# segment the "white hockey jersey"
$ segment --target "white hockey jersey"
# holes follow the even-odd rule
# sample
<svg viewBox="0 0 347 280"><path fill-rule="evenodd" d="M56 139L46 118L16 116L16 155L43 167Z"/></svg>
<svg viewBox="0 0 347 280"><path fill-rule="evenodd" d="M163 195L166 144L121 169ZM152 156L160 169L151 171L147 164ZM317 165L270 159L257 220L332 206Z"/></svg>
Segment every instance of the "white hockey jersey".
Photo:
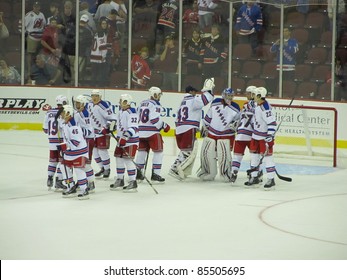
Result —
<svg viewBox="0 0 347 280"><path fill-rule="evenodd" d="M231 136L235 134L234 130L229 127L231 123L238 120L240 116L240 109L237 103L233 102L229 105L225 105L222 98L217 98L212 101L211 106L204 118L204 123L208 130L209 134L217 136Z"/></svg>
<svg viewBox="0 0 347 280"><path fill-rule="evenodd" d="M130 135L130 137L127 141L125 147L133 145L138 145L139 141L138 119L138 115L135 108L130 108L126 110L120 110L117 116L117 139L118 139L122 138L125 132Z"/></svg>
<svg viewBox="0 0 347 280"><path fill-rule="evenodd" d="M38 41L41 40L44 29L46 25L46 19L43 13L41 12L38 14L32 11L29 11L25 16L24 23L25 21L25 29L31 39Z"/></svg>
<svg viewBox="0 0 347 280"><path fill-rule="evenodd" d="M55 121L55 118L59 109L57 108L53 108L49 110L46 113L43 124L43 130L45 134L47 134L49 142L49 149L52 150L57 150L56 145L62 142L62 133L59 126L58 121Z"/></svg>
<svg viewBox="0 0 347 280"><path fill-rule="evenodd" d="M103 129L107 127L107 121L111 121L116 119L116 117L112 110L111 105L107 102L103 100L101 100L98 104L88 103L87 106L88 110L90 113L90 118L91 124L94 129L95 137L97 138L103 136L102 131Z"/></svg>
<svg viewBox="0 0 347 280"><path fill-rule="evenodd" d="M95 137L95 135L93 127L91 123L90 116L90 114L86 107L81 112L75 111L74 117L76 121L76 122L81 128L85 139L94 139Z"/></svg>
<svg viewBox="0 0 347 280"><path fill-rule="evenodd" d="M253 121L254 111L256 106L256 102L253 100L249 100L248 102L243 105L243 108L241 112L241 116L239 125L237 129L237 134L235 138L236 141L250 141L252 137L253 129Z"/></svg>
<svg viewBox="0 0 347 280"><path fill-rule="evenodd" d="M141 102L137 110L139 115L139 137L142 138L147 138L151 136L160 132L160 131L163 127L164 122L162 120L160 115L162 110L162 107L159 101L155 100L148 99Z"/></svg>
<svg viewBox="0 0 347 280"><path fill-rule="evenodd" d="M104 63L106 60L106 58L109 46L110 46L107 41L107 35L105 32L100 38L97 32L94 36L91 52L90 61L92 63Z"/></svg>
<svg viewBox="0 0 347 280"><path fill-rule="evenodd" d="M199 129L202 116L202 108L212 101L214 96L211 92L207 91L199 95L194 96L188 93L184 97L177 112L177 116L175 121L176 129L176 134L181 134L193 128Z"/></svg>
<svg viewBox="0 0 347 280"><path fill-rule="evenodd" d="M84 157L88 158L88 148L87 143L84 137L81 127L78 126L74 118L71 118L67 123L63 122L62 127L64 138L64 142L67 143L67 149L64 153L64 159L71 161L76 159L80 157Z"/></svg>
<svg viewBox="0 0 347 280"><path fill-rule="evenodd" d="M255 109L253 126L254 128L253 135L252 133L252 138L259 140L265 139L267 135L274 135L277 126L275 114L273 113L271 105L265 100L262 104L258 104Z"/></svg>

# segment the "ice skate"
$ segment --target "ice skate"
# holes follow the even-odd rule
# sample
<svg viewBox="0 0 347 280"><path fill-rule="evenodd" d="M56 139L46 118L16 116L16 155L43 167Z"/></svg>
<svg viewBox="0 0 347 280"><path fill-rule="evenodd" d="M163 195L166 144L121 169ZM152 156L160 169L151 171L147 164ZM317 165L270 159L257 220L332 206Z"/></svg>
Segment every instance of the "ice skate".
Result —
<svg viewBox="0 0 347 280"><path fill-rule="evenodd" d="M51 176L48 176L47 183L48 190L52 190L51 189L53 185L53 176L49 175Z"/></svg>
<svg viewBox="0 0 347 280"><path fill-rule="evenodd" d="M230 181L231 183L235 183L235 180L236 182L238 172L235 170L234 170L231 175Z"/></svg>
<svg viewBox="0 0 347 280"><path fill-rule="evenodd" d="M243 184L247 187L258 187L258 185L260 182L259 178L257 177L250 177L248 181Z"/></svg>
<svg viewBox="0 0 347 280"><path fill-rule="evenodd" d="M164 183L165 181L165 179L160 176L161 175L156 174L153 172L151 177L151 181L157 183Z"/></svg>
<svg viewBox="0 0 347 280"><path fill-rule="evenodd" d="M145 179L144 176L144 175L141 169L137 168L136 180L139 181L143 181Z"/></svg>
<svg viewBox="0 0 347 280"><path fill-rule="evenodd" d="M275 182L273 177L272 179L268 179L268 181L266 183L263 188L265 189L263 190L274 190L275 188Z"/></svg>
<svg viewBox="0 0 347 280"><path fill-rule="evenodd" d="M104 172L105 170L103 166L100 171L96 173L95 172L95 177L99 179L100 178L104 175Z"/></svg>
<svg viewBox="0 0 347 280"><path fill-rule="evenodd" d="M123 186L124 188L124 179L117 178L115 182L115 183L110 185L110 190L118 190L122 188Z"/></svg>
<svg viewBox="0 0 347 280"><path fill-rule="evenodd" d="M66 191L65 190L62 194L63 198L67 198L76 197L77 195L77 187L78 185L76 184Z"/></svg>
<svg viewBox="0 0 347 280"><path fill-rule="evenodd" d="M57 178L56 177L55 186L55 190L53 191L57 192L61 192L67 190L67 187L63 184L63 180L61 180Z"/></svg>
<svg viewBox="0 0 347 280"><path fill-rule="evenodd" d="M103 179L108 179L110 175L110 169L105 169L103 175Z"/></svg>
<svg viewBox="0 0 347 280"><path fill-rule="evenodd" d="M87 189L89 193L94 193L95 191L95 184L93 180L92 182L88 182L88 186Z"/></svg>
<svg viewBox="0 0 347 280"><path fill-rule="evenodd" d="M87 189L82 193L78 194L78 199L81 200L85 200L89 199L89 193Z"/></svg>
<svg viewBox="0 0 347 280"><path fill-rule="evenodd" d="M183 180L180 176L177 170L178 169L172 168L170 169L168 174L174 178L179 180L181 181Z"/></svg>
<svg viewBox="0 0 347 280"><path fill-rule="evenodd" d="M137 181L135 180L131 181L130 181L128 185L125 187L123 187L123 192L129 193L136 192L137 192L137 186L138 188Z"/></svg>

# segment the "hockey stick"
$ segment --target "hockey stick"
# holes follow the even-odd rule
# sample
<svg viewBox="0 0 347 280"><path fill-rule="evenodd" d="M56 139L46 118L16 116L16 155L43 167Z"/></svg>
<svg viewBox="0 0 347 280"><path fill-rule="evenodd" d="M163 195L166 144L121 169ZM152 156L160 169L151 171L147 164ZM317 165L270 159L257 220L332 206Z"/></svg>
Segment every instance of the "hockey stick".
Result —
<svg viewBox="0 0 347 280"><path fill-rule="evenodd" d="M139 165L131 158L124 148L122 148L124 153L133 163L134 165L135 163L136 168L140 169ZM156 190L152 184L145 175L146 174L143 174L145 179L150 186L154 191L157 194L159 194L157 190ZM118 141L116 137L112 131L110 131L110 133L112 136L117 142L118 144Z"/></svg>

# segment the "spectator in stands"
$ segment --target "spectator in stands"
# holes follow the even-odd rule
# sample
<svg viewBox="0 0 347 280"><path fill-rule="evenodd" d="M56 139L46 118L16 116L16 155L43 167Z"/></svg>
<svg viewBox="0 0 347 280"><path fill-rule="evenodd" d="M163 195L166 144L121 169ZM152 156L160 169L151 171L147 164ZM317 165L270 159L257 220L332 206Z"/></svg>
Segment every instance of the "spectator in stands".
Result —
<svg viewBox="0 0 347 280"><path fill-rule="evenodd" d="M178 27L179 9L179 4L177 0L164 0L159 8L159 16L156 28L156 38L155 49L156 55L154 59L158 58L162 48L163 42L167 36L177 36Z"/></svg>
<svg viewBox="0 0 347 280"><path fill-rule="evenodd" d="M83 14L80 18L79 27L79 55L78 59L79 71L79 81L81 85L85 85L86 75L86 66L90 59L91 49L94 35L92 31L88 25L89 18L87 14Z"/></svg>
<svg viewBox="0 0 347 280"><path fill-rule="evenodd" d="M226 60L227 56L227 45L224 40L220 34L220 30L218 25L212 25L211 30L211 35L203 40L201 50L201 54L203 65L203 74L205 78L218 77L221 75L222 63Z"/></svg>
<svg viewBox="0 0 347 280"><path fill-rule="evenodd" d="M59 10L60 7L58 3L54 2L53 1L50 5L50 6L49 10L50 8L51 17L50 15L47 19L47 24L49 25L51 21L52 17L53 18L57 19L58 18L60 13ZM58 27L60 28L63 26Z"/></svg>
<svg viewBox="0 0 347 280"><path fill-rule="evenodd" d="M41 45L41 40L44 29L46 25L46 19L43 13L40 12L41 6L39 2L34 2L32 11L28 12L25 16L24 20L25 26L25 30L27 34L27 60L26 58L27 66L27 70L29 74L31 71L32 60L34 55L37 54Z"/></svg>
<svg viewBox="0 0 347 280"><path fill-rule="evenodd" d="M45 28L41 39L42 51L41 53L46 57L45 59L47 63L51 64L54 66L58 66L61 55L61 47L59 44L59 30L57 26L57 18L55 17L51 17L50 22Z"/></svg>
<svg viewBox="0 0 347 280"><path fill-rule="evenodd" d="M173 36L168 35L165 39L165 46L163 51L160 56L161 66L161 70L163 74L163 86L162 84L163 89L168 90L178 90L178 77L177 73L178 69L178 49L175 45L175 42Z"/></svg>
<svg viewBox="0 0 347 280"><path fill-rule="evenodd" d="M112 0L111 3L110 3L117 12L116 20L117 28L120 34L120 38L119 43L120 41L120 46L121 50L126 49L125 42L125 36L127 28L126 24L127 18L127 9L125 5L123 0Z"/></svg>
<svg viewBox="0 0 347 280"><path fill-rule="evenodd" d="M80 7L79 18L81 18L83 14L88 16L88 26L92 31L94 34L96 31L96 26L95 21L93 16L89 11L89 6L88 2L82 2L80 3Z"/></svg>
<svg viewBox="0 0 347 280"><path fill-rule="evenodd" d="M13 66L8 66L6 61L5 60L0 58L0 84L20 84L21 80L20 74L18 72Z"/></svg>
<svg viewBox="0 0 347 280"><path fill-rule="evenodd" d="M137 88L144 89L146 86L151 77L151 71L147 60L148 58L148 48L146 47L142 47L139 53L140 54L135 54L131 62L132 78L132 83L134 88Z"/></svg>
<svg viewBox="0 0 347 280"><path fill-rule="evenodd" d="M73 5L71 1L67 0L64 4L63 12L58 20L58 25L61 23L62 27L61 31L63 36L62 45L62 56L65 62L65 66L63 74L63 78L66 83L70 82L74 85L75 67L75 58L76 36L75 32L76 28L75 21L76 21L75 16L73 13Z"/></svg>
<svg viewBox="0 0 347 280"><path fill-rule="evenodd" d="M112 9L114 9L112 5L111 4L111 0L104 0L102 4L98 6L97 10L94 16L95 21L98 23L102 17L107 17Z"/></svg>
<svg viewBox="0 0 347 280"><path fill-rule="evenodd" d="M243 4L238 11L236 20L235 29L238 35L238 42L243 43L250 44L254 56L256 53L256 49L258 45L258 39L257 32L262 29L263 22L261 10L259 6L253 1L247 1L247 3Z"/></svg>
<svg viewBox="0 0 347 280"><path fill-rule="evenodd" d="M282 71L282 76L284 80L293 80L294 78L295 69L296 61L296 54L299 50L298 43L296 39L295 38L291 38L291 33L289 29L290 28L284 28L283 31L283 40L284 38L283 47L283 57L282 61L283 65ZM277 70L281 70L280 63L280 41L279 39L271 46L270 51L273 53L277 53Z"/></svg>
<svg viewBox="0 0 347 280"><path fill-rule="evenodd" d="M184 11L183 18L183 23L186 24L190 24L194 26L194 27L198 27L199 21L199 16L198 5L196 1L194 1L192 8L193 9L188 8L188 9Z"/></svg>
<svg viewBox="0 0 347 280"><path fill-rule="evenodd" d="M36 85L49 85L47 86L56 85L60 85L61 71L59 68L53 66L47 63L46 64L45 56L40 54L36 56L36 62L31 68L30 78L28 80L28 84L34 84L33 82L34 80Z"/></svg>
<svg viewBox="0 0 347 280"><path fill-rule="evenodd" d="M185 58L186 58L185 63L187 67L187 74L190 75L201 75L202 73L201 48L202 50L202 41L200 37L200 32L198 29L194 29L192 34L192 38L188 40L187 41L184 45L183 54Z"/></svg>
<svg viewBox="0 0 347 280"><path fill-rule="evenodd" d="M343 64L342 64L340 59L336 59L335 68L335 87L336 91L335 92L335 97L336 101L347 101L347 91L346 76L346 72Z"/></svg>
<svg viewBox="0 0 347 280"><path fill-rule="evenodd" d="M219 0L198 0L197 3L198 7L199 21L199 26L200 28L203 32L210 29L213 23L214 11L217 8Z"/></svg>
<svg viewBox="0 0 347 280"><path fill-rule="evenodd" d="M91 65L91 69L93 78L93 82L95 86L99 87L103 87L108 86L109 82L110 68L110 62L108 58L111 51L111 44L107 41L109 29L108 31L108 23L106 19L101 19L97 27L97 31L94 36L93 43L93 47L91 51L91 55L90 59Z"/></svg>
<svg viewBox="0 0 347 280"><path fill-rule="evenodd" d="M3 12L0 12L0 53L5 54L5 40L9 37L9 33L8 29L3 20Z"/></svg>

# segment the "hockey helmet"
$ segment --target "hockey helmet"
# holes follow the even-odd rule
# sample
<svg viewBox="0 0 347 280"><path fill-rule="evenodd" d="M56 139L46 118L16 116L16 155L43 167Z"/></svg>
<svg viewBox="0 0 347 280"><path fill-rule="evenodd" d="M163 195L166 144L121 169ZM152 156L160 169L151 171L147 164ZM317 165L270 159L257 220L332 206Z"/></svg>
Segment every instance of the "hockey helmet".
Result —
<svg viewBox="0 0 347 280"><path fill-rule="evenodd" d="M162 94L162 92L160 88L158 87L156 87L152 86L148 91L151 97L156 98L154 99L159 99Z"/></svg>
<svg viewBox="0 0 347 280"><path fill-rule="evenodd" d="M68 104L68 102L67 97L62 95L58 95L56 98L56 104L59 105L64 105Z"/></svg>
<svg viewBox="0 0 347 280"><path fill-rule="evenodd" d="M69 105L64 105L63 108L64 108L63 111L65 113L65 117L66 115L73 116L74 114L74 110L73 106Z"/></svg>
<svg viewBox="0 0 347 280"><path fill-rule="evenodd" d="M246 88L246 92L249 92L254 94L256 89L258 88L255 86L249 86Z"/></svg>
<svg viewBox="0 0 347 280"><path fill-rule="evenodd" d="M102 94L100 90L98 89L93 89L91 93L92 97L94 95L98 95L98 96L102 97Z"/></svg>
<svg viewBox="0 0 347 280"><path fill-rule="evenodd" d="M120 100L120 104L122 105L126 105L131 106L132 101L133 99L131 95L127 94L122 94Z"/></svg>
<svg viewBox="0 0 347 280"><path fill-rule="evenodd" d="M79 95L73 100L76 102L78 102L82 104L86 104L88 101L87 102L87 97L84 95Z"/></svg>
<svg viewBox="0 0 347 280"><path fill-rule="evenodd" d="M267 94L267 92L266 88L262 87L258 87L255 92L256 97L257 96L260 96L261 98L265 98Z"/></svg>
<svg viewBox="0 0 347 280"><path fill-rule="evenodd" d="M222 93L222 97L226 102L229 101L229 102L233 99L234 95L234 90L233 92L232 88L228 88L224 89Z"/></svg>

